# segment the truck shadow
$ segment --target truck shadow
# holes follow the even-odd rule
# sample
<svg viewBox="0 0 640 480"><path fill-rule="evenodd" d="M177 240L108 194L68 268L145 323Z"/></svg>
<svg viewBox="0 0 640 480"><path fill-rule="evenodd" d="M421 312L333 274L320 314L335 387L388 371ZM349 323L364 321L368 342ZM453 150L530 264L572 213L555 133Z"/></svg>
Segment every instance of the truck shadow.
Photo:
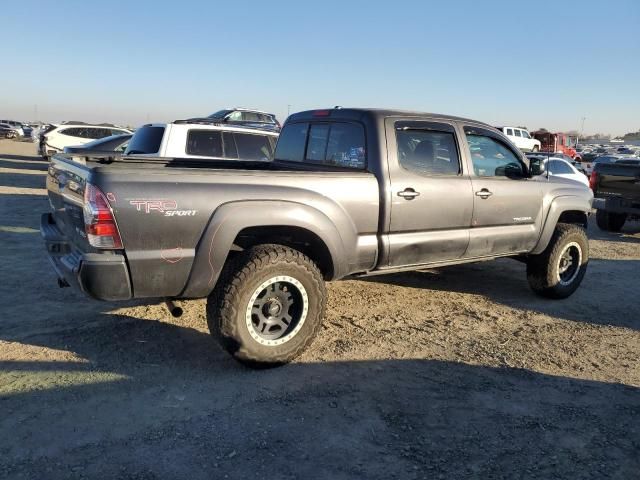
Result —
<svg viewBox="0 0 640 480"><path fill-rule="evenodd" d="M233 478L425 478L584 478L605 475L621 479L632 478L640 468L639 389L629 386L553 376L520 369L479 366L426 359L297 363L267 371L248 371L219 350L209 335L193 328L103 313L94 327L28 337L23 345L66 352L75 358L65 361L38 359L0 362L1 391L0 444L0 471L12 477L67 479L71 470L87 478L210 478L225 474Z"/></svg>
<svg viewBox="0 0 640 480"><path fill-rule="evenodd" d="M636 236L640 233L640 221L627 221L620 232L607 232L600 230L594 222L590 222L588 233L590 239L602 241L629 243L640 243L640 236Z"/></svg>
<svg viewBox="0 0 640 480"><path fill-rule="evenodd" d="M555 317L578 322L620 326L640 331L640 312L635 301L637 286L632 282L621 282L620 278L633 278L640 269L640 260L612 260L596 259L590 260L587 272L581 286L571 297L563 300L552 300L539 297L530 290L526 278L526 268L524 264L508 259L495 260L495 261L461 265L444 268L362 278L363 281L394 285L403 287L481 295L491 300L513 308L535 311Z"/></svg>

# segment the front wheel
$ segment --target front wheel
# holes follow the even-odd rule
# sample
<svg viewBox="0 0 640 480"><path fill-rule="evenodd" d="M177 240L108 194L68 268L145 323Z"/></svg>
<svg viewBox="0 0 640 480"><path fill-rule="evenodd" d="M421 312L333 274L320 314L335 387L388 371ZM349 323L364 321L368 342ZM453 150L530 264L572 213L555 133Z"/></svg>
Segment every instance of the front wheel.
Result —
<svg viewBox="0 0 640 480"><path fill-rule="evenodd" d="M536 145L534 145L532 151L533 152L537 152L539 151L539 147Z"/></svg>
<svg viewBox="0 0 640 480"><path fill-rule="evenodd" d="M281 245L267 244L250 248L228 263L207 303L207 319L210 331L234 358L250 366L266 366L282 364L290 361L299 355L310 345L320 328L324 315L326 300L325 284L321 273L313 261L299 251Z"/></svg>
<svg viewBox="0 0 640 480"><path fill-rule="evenodd" d="M549 298L560 299L569 297L580 285L586 272L589 257L588 240L585 229L577 225L559 223L546 250L538 255L532 255L527 262L527 279L532 290L539 295Z"/></svg>

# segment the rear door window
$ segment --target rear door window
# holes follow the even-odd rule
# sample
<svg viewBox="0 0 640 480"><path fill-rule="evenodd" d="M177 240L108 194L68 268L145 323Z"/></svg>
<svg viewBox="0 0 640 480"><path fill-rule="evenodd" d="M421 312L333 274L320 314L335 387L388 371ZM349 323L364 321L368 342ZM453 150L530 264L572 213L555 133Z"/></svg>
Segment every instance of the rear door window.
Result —
<svg viewBox="0 0 640 480"><path fill-rule="evenodd" d="M131 139L127 148L124 154L151 154L158 153L162 139L164 134L165 128L161 126L144 126L136 131Z"/></svg>
<svg viewBox="0 0 640 480"><path fill-rule="evenodd" d="M401 165L406 169L419 174L428 176L437 175L458 175L460 171L459 157L454 134L450 132L415 129L398 129L396 135L398 150L398 157Z"/></svg>
<svg viewBox="0 0 640 480"><path fill-rule="evenodd" d="M521 133L520 130L514 129L514 133L516 137L521 137Z"/></svg>
<svg viewBox="0 0 640 480"><path fill-rule="evenodd" d="M509 128L510 129L506 129L506 135L509 136L513 136L513 130Z"/></svg>

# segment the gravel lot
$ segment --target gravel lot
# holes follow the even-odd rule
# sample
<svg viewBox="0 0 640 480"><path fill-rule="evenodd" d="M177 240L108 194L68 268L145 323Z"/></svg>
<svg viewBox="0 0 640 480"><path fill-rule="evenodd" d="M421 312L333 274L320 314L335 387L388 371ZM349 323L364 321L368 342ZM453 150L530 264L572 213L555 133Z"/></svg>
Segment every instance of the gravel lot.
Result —
<svg viewBox="0 0 640 480"><path fill-rule="evenodd" d="M539 300L528 288L523 264L507 260L331 284L327 320L312 348L294 364L266 371L249 371L224 354L207 332L203 300L185 303L185 316L174 320L159 304L114 304L91 301L70 289L58 289L38 232L40 213L49 209L44 184L47 164L34 155L34 145L0 139L0 261L2 276L0 330L0 478L67 479L93 478L138 479L212 479L216 478L325 479L518 479L636 479L640 478L640 222L627 225L622 234L605 234L589 226L591 260L584 284L572 298L562 301Z"/></svg>

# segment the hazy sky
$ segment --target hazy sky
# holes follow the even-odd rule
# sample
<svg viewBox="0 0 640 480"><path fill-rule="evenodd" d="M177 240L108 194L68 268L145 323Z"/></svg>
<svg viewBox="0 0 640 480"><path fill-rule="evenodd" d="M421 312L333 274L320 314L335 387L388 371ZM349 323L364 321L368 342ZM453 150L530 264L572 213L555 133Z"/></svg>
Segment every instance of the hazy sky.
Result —
<svg viewBox="0 0 640 480"><path fill-rule="evenodd" d="M586 117L584 131L619 134L640 129L640 0L576 1L368 1L168 1L57 1L11 2L3 6L0 18L3 46L0 61L0 119L60 121L67 119L134 124L208 114L226 106L246 106L272 111L283 121L287 112L334 105L402 108L465 116L495 124L514 124L553 130L580 129L580 117Z"/></svg>

